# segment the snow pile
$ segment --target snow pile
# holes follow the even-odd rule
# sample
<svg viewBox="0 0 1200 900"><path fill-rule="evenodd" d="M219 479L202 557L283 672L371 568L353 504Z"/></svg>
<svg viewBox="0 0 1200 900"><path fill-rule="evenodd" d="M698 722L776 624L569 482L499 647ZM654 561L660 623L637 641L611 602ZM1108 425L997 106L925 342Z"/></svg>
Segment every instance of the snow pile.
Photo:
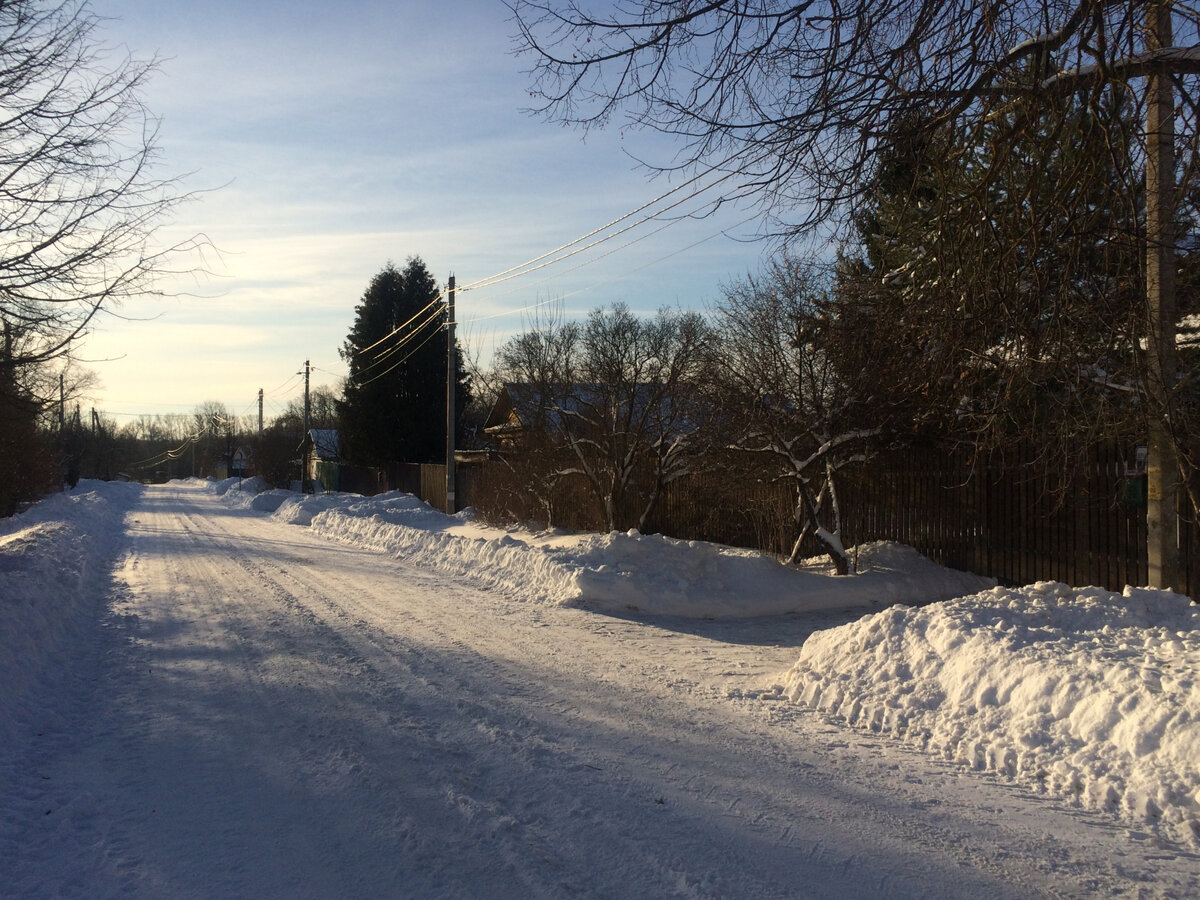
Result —
<svg viewBox="0 0 1200 900"><path fill-rule="evenodd" d="M308 495L287 491L272 491L271 494L282 494L281 502L272 507L276 520L295 525L309 526L316 515L323 511L336 508L356 505L351 498L358 496L333 493L323 493ZM262 505L254 508L263 509Z"/></svg>
<svg viewBox="0 0 1200 900"><path fill-rule="evenodd" d="M909 549L891 544L869 545L861 549L860 566L869 571L857 577L839 578L821 570L791 568L762 553L696 541L686 541L629 531L601 535L491 528L476 522L469 509L450 517L407 493L393 492L369 498L347 494L288 495L273 514L277 520L307 526L329 538L404 557L421 565L537 601L619 613L630 612L708 618L757 616L943 599L979 590L995 582L970 574L944 569Z"/></svg>
<svg viewBox="0 0 1200 900"><path fill-rule="evenodd" d="M715 618L877 606L955 596L993 584L992 580L938 566L908 546L882 542L859 547L860 575L844 578L832 574L825 559L813 560L802 570L783 565L770 555L710 543L641 535L634 531L585 538L564 563L578 571L576 581L582 602L595 609L643 611L671 615Z"/></svg>
<svg viewBox="0 0 1200 900"><path fill-rule="evenodd" d="M274 512L286 501L297 496L294 492L275 489L268 490L266 483L261 477L256 476L251 478L244 478L233 477L219 481L203 481L204 488L213 492L222 497L225 503L234 508L243 509L251 509L263 512Z"/></svg>
<svg viewBox="0 0 1200 900"><path fill-rule="evenodd" d="M918 608L895 606L809 637L776 693L974 769L999 773L1086 809L1102 810L1154 827L1169 838L1200 844L1200 606L1172 593L1129 588L1122 594L1045 582L1017 589L982 589L983 579L942 569L902 545L876 544L859 547L860 576L838 577L809 568L797 570L750 551L628 532L598 535L496 529L478 523L468 511L450 517L407 494L395 493L374 497L245 490L221 483L205 484L227 504L303 527L328 538L403 556L416 564L497 588L515 597L608 611L722 617L945 600ZM50 497L26 513L0 522L0 746L56 723L62 702L86 675L68 664L93 645L126 534L124 518L143 492L139 485L82 482L77 492Z"/></svg>
<svg viewBox="0 0 1200 900"><path fill-rule="evenodd" d="M246 495L253 496L265 490L267 486L266 481L259 476L247 478L235 476L218 481L213 481L201 479L185 479L185 482L201 482L204 487L220 496L225 496L231 491L239 492Z"/></svg>
<svg viewBox="0 0 1200 900"><path fill-rule="evenodd" d="M999 772L1088 808L1111 811L1137 822L1157 823L1176 840L1200 841L1200 609L1183 596L1160 591L1127 588L1122 596L1096 588L1073 589L1057 583L1040 583L1018 589L999 588L918 609L899 606L809 637L783 686L791 700L836 714L857 727L883 732L971 768Z"/></svg>
<svg viewBox="0 0 1200 900"><path fill-rule="evenodd" d="M1122 594L1045 582L1019 589L990 588L989 580L941 568L903 545L876 543L858 548L858 576L838 577L813 566L795 569L757 552L629 532L600 535L490 528L474 520L469 510L450 517L407 494L393 493L371 498L330 493L312 496L291 494L274 513L276 520L308 526L324 537L404 557L419 565L533 600L605 611L720 618L848 608L890 607L848 625L816 633L807 640L781 688L792 701L842 716L853 726L883 732L946 759L1009 776L1077 805L1156 825L1174 839L1200 843L1200 612L1186 597L1160 591L1128 589Z"/></svg>
<svg viewBox="0 0 1200 900"><path fill-rule="evenodd" d="M73 491L50 496L26 512L0 522L0 747L10 741L9 729L32 716L50 714L39 711L43 695L62 675L77 648L92 640L105 600L114 558L124 535L123 517L141 495L141 485L84 480Z"/></svg>

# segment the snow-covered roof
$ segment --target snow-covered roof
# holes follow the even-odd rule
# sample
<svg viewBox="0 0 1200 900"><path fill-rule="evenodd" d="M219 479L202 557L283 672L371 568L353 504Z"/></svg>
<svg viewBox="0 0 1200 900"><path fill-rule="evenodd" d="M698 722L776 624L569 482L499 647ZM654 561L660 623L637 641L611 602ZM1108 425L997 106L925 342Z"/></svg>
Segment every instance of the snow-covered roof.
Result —
<svg viewBox="0 0 1200 900"><path fill-rule="evenodd" d="M318 459L335 460L340 456L339 432L335 429L311 429L309 433L314 447L314 452Z"/></svg>

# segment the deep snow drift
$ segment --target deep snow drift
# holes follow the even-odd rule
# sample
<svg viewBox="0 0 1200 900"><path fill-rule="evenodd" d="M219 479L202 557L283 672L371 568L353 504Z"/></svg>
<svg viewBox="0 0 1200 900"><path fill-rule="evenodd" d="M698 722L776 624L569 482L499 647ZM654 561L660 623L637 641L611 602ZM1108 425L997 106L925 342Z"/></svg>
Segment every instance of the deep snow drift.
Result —
<svg viewBox="0 0 1200 900"><path fill-rule="evenodd" d="M1011 590L999 588L917 609L900 606L809 637L784 684L789 699L834 713L855 726L894 735L920 748L975 769L1000 772L1083 807L1114 812L1131 821L1157 825L1167 836L1189 843L1200 842L1200 612L1187 598L1167 592L1127 588L1123 595L1092 588L1074 589L1053 582Z"/></svg>
<svg viewBox="0 0 1200 900"><path fill-rule="evenodd" d="M0 747L7 744L12 727L56 713L45 701L56 693L63 659L89 640L100 611L94 607L103 601L104 591L94 587L108 580L113 548L123 532L123 515L136 501L142 489L140 485L84 481L76 492L52 495L20 515L0 521Z"/></svg>
<svg viewBox="0 0 1200 900"><path fill-rule="evenodd" d="M567 605L623 614L711 617L760 616L792 611L862 607L862 620L810 636L793 668L762 684L761 696L786 698L839 716L855 727L882 732L969 768L1000 773L1085 808L1099 809L1175 840L1200 845L1200 611L1184 597L1150 590L1127 590L1124 595L1051 583L1003 590L978 577L942 569L906 548L884 543L860 548L862 575L838 578L815 568L793 571L758 553L636 534L584 535L487 528L466 512L449 517L410 496L300 495L228 481L208 485L230 505L256 510L334 540L405 557L425 566L493 588L514 600ZM0 744L13 728L30 728L52 698L54 662L96 622L97 610L83 608L104 592L81 587L109 578L110 545L141 488L85 481L75 492L51 497L25 514L0 522L0 731Z"/></svg>
<svg viewBox="0 0 1200 900"><path fill-rule="evenodd" d="M585 534L557 531L535 533L521 528L496 529L477 522L469 509L450 517L407 493L393 492L367 498L358 495L327 493L306 496L276 489L256 494L259 482L232 479L211 485L232 506L270 512L279 521L308 526L328 538L401 556L446 574L468 578L530 600L608 612L712 618L761 616L852 607L881 608L897 603L920 603L950 598L991 586L995 581L938 566L907 547L895 544L870 544L859 549L860 576L839 579L828 575L828 567L818 561L800 570L779 565L778 561L758 552L697 541L686 541L636 533Z"/></svg>

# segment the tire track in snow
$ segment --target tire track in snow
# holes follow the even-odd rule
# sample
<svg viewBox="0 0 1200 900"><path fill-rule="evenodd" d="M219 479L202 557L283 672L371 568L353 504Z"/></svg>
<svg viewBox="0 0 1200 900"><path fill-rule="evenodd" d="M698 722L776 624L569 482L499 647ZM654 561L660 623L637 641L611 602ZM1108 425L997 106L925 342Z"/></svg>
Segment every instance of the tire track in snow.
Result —
<svg viewBox="0 0 1200 900"><path fill-rule="evenodd" d="M564 712L571 713L567 720L583 721L580 708L595 704L596 682L573 686L574 693L554 698L554 681L572 684L553 666L537 702L542 711L512 709L522 696L530 675L522 668L511 678L499 662L538 658L527 631L510 626L501 643L488 639L487 628L473 627L472 618L451 623L438 613L437 603L425 603L403 620L407 629L421 627L420 646L438 648L438 654L422 653L415 638L405 642L401 652L388 648L384 659L409 657L408 673L419 671L421 683L445 693L453 688L458 718L466 717L474 730L488 733L503 748L502 779L512 780L514 761L529 756L531 741L524 733L536 732L542 745L561 756ZM608 750L576 745L555 762L555 779L578 778L581 764L585 773L604 772L603 781L575 786L575 793L585 792L592 805L598 805L596 796L587 791L617 792L617 799L605 798L612 809L593 811L567 798L567 803L596 843L612 842L622 848L619 859L606 859L603 863L629 866L629 855L640 856L658 878L677 878L681 867L638 844L632 845L612 823L626 820L629 810L640 807L662 817L668 792L690 799L700 811L713 810L746 827L750 834L790 835L788 821L820 822L820 814L778 814L748 818L734 811L748 787L741 778L733 785L692 773L680 783L672 784L670 756L638 739L625 720L629 702L643 700L648 692L643 681L647 673L670 688L669 668L651 657L640 664L636 676L606 702L617 708L605 710L598 724L617 735L617 746ZM318 568L304 569L302 579L290 565L285 572L269 572L257 566L255 575L288 582L287 593L292 597L303 595L308 609L322 608L339 620L348 619L358 623L390 619L378 594L359 592ZM486 809L492 816L519 821L524 810L513 811L502 793L480 799L488 773L478 766L470 772L455 774L475 792L467 796L453 784L446 793L473 819ZM846 855L827 851L821 842L805 858L810 866L817 864L840 875L847 862ZM674 726L677 733L669 737L670 749L692 741L698 724L687 716ZM740 885L740 889L763 895L787 895L792 889L782 882ZM712 891L721 883L720 870L745 871L745 864L730 858L711 875L697 882ZM494 613L494 604L486 595L463 588L470 595L472 611ZM430 579L395 564L396 578L444 586L444 579ZM613 631L639 632L643 625L617 622L603 629L603 640L611 643ZM641 719L663 721L662 711L644 702ZM690 694L696 687L694 679L674 679L675 690ZM948 835L938 842L949 852L956 852L959 842ZM678 825L678 840L687 845L689 824ZM755 803L771 808L775 797L759 794ZM395 640L393 628L370 644ZM587 732L595 733L598 721L595 716L586 722ZM533 644L545 645L545 636L539 630L531 640ZM554 830L571 832L571 822L559 822ZM488 698L483 703L463 701L463 696ZM507 616L504 625L518 626L514 616ZM547 707L557 711L549 719L543 714ZM432 715L435 728L441 712ZM900 823L911 833L912 823ZM538 615L549 617L556 611L547 611ZM708 722L702 730L714 730Z"/></svg>
<svg viewBox="0 0 1200 900"><path fill-rule="evenodd" d="M354 658L362 660L375 685L374 692L386 705L388 688L398 680L415 681L421 690L436 693L425 701L433 707L407 724L430 736L429 757L451 761L449 768L436 766L431 773L447 805L458 812L475 840L488 839L523 889L547 895L579 889L578 880L564 880L555 861L571 854L575 846L554 848L554 830L547 829L545 816L525 796L543 797L547 789L564 794L563 779L576 779L590 768L571 757L563 758L563 749L519 712L515 722L511 710L477 700L483 683L511 702L528 694L525 680L512 680L500 665L442 631L424 635L421 645L366 626L355 610L346 612L350 596L362 603L362 592L332 589L328 584L314 589L314 582L322 581L320 573L306 572L304 581L281 571L271 571L244 557L237 561L268 582L289 603L303 609L317 621L326 610L338 620L354 619L355 627L335 638L350 645ZM649 844L622 848L620 864L628 869L631 857L640 856L643 865L658 873L664 866ZM511 783L518 768L522 778L540 781L532 790L514 791ZM455 729L445 735L447 698L453 698ZM608 820L591 814L587 819L590 829L612 829ZM606 840L595 841L601 846L624 843L618 829ZM554 805L573 804L573 796L557 798ZM571 806L577 817L586 814L586 806ZM546 871L529 870L541 860ZM422 649L436 646L437 654ZM470 745L469 755L461 746Z"/></svg>

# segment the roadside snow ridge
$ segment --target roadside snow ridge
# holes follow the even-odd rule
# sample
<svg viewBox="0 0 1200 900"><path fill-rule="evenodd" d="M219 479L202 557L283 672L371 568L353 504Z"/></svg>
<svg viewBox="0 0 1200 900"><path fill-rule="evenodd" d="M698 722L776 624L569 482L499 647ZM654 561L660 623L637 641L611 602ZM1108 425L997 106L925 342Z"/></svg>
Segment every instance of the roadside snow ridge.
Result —
<svg viewBox="0 0 1200 900"><path fill-rule="evenodd" d="M959 764L1007 775L1083 807L1114 812L1131 821L1159 825L1177 840L1200 843L1200 613L1186 597L1163 591L1127 588L1123 594L1044 582L1017 589L998 588L920 608L898 606L810 636L783 686L792 701L829 712L860 728L886 733Z"/></svg>

